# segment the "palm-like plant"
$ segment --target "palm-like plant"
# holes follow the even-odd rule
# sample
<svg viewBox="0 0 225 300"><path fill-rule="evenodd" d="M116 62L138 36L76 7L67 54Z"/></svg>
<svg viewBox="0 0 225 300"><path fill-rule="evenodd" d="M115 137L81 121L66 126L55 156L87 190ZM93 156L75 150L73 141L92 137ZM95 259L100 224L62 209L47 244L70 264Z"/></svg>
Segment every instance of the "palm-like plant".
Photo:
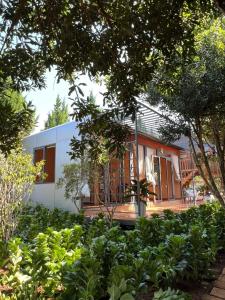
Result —
<svg viewBox="0 0 225 300"><path fill-rule="evenodd" d="M156 196L156 194L155 193L150 191L149 188L151 184L152 183L148 182L146 178L144 178L139 181L135 179L131 180L131 185L128 189L126 193L125 198L133 197L138 195L139 193L140 199L140 200L146 203L146 202L150 197L151 196ZM140 189L138 194L138 182Z"/></svg>

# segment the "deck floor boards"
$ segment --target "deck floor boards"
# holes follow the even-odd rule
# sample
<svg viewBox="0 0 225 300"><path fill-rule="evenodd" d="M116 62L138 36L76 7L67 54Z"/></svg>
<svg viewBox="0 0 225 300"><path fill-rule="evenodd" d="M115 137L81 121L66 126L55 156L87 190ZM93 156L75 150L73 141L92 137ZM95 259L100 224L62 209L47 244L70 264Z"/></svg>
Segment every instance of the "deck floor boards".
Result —
<svg viewBox="0 0 225 300"><path fill-rule="evenodd" d="M194 203L189 203L191 202L186 203L182 200L172 200L168 201L163 201L158 203L154 203L152 202L148 203L146 210L146 217L151 217L151 215L155 213L160 214L162 214L165 209L169 209L175 212L179 212L184 211L188 209L193 206L194 206ZM130 203L131 204L128 204L118 205L116 209L114 214L113 219L118 220L122 220L135 221L138 216L135 212L134 205ZM85 216L90 217L94 217L98 215L98 214L102 212L107 214L107 209L103 206L86 205L84 208ZM197 201L196 205L199 205L205 203L202 201ZM108 209L109 209L113 208L109 206Z"/></svg>

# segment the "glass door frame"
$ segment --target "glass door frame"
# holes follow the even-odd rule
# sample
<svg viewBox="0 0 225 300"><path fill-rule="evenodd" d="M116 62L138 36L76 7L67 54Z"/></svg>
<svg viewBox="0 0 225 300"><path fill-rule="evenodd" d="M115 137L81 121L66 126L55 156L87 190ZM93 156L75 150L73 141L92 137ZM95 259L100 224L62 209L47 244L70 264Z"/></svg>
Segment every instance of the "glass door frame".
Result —
<svg viewBox="0 0 225 300"><path fill-rule="evenodd" d="M152 156L153 162L153 172L155 175L155 168L154 159L157 158L158 160L159 172L159 176L158 180L159 186L160 196L157 200L155 195L154 197L154 201L158 202L162 202L163 201L162 194L162 187L161 164L161 158L166 159L166 173L167 191L167 200L170 201L174 199L175 190L174 183L174 174L172 158L162 155L154 155ZM169 184L171 184L172 192L172 198L169 197L169 189L168 166L168 161L172 162L171 163L171 170L172 182ZM156 193L156 185L154 185L154 193Z"/></svg>
<svg viewBox="0 0 225 300"><path fill-rule="evenodd" d="M157 200L155 195L154 197L154 202L161 202L162 200L162 194L161 177L161 165L160 156L154 155L152 156L153 166L153 173L155 177L155 164L154 162L156 157L158 161L159 174L158 175L157 181L158 185L158 189L160 193L160 196ZM156 193L156 183L153 187L154 193Z"/></svg>

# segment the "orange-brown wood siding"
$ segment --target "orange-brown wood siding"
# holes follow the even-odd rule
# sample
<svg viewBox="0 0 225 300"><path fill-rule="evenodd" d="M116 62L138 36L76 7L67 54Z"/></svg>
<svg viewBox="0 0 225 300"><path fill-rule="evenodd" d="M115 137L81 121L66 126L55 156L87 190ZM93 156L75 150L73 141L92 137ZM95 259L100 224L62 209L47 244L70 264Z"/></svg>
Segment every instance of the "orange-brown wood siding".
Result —
<svg viewBox="0 0 225 300"><path fill-rule="evenodd" d="M153 149L160 149L166 152L172 153L178 156L179 158L180 154L180 150L172 146L169 146L153 140L150 138L139 134L138 139L138 144L141 145L147 146ZM180 181L174 180L174 197L175 199L179 199L182 197ZM164 183L163 182L162 190L162 198L165 198L166 192L166 188ZM168 187L168 194L166 195L172 196L172 182ZM165 170L161 171L161 178L163 175L163 180L164 182L166 174ZM134 141L135 137L132 133L130 136L130 141ZM156 192L159 196L158 186L156 186ZM161 169L166 167L164 161L163 163L163 168L161 164ZM170 170L167 176L172 176L172 174L170 174ZM136 152L134 150L134 156ZM156 198L158 199L158 196ZM175 170L174 173L175 175Z"/></svg>
<svg viewBox="0 0 225 300"><path fill-rule="evenodd" d="M181 187L180 181L175 180L174 183L174 188L175 192L174 190L175 195L175 199L181 199L182 198Z"/></svg>
<svg viewBox="0 0 225 300"><path fill-rule="evenodd" d="M140 135L138 137L138 144L147 146L154 149L162 149L166 151L172 152L177 155L179 156L180 151L179 150L179 149L161 143L153 140L147 137ZM131 135L131 140L135 140L134 135Z"/></svg>
<svg viewBox="0 0 225 300"><path fill-rule="evenodd" d="M34 162L35 164L43 160L44 158L44 149L42 148L38 149L35 149L34 152ZM40 182L41 180L40 176L37 175L36 178L36 183Z"/></svg>
<svg viewBox="0 0 225 300"><path fill-rule="evenodd" d="M120 192L120 184L123 189L125 184L130 185L131 174L130 167L130 153L131 152L127 151L124 156L123 166L124 174L122 174L122 178L120 176L120 160L114 158L110 162L110 191L111 201L119 201L122 196L119 192ZM161 170L161 174L158 175L161 177L162 195L157 183L155 187L155 191L157 195L156 199L161 199L165 200L174 198L179 199L181 198L181 189L179 181L174 180L174 194L173 196L172 177L172 163L164 158L160 156ZM138 144L144 146L149 147L152 149L156 149L163 150L166 156L172 153L178 156L180 152L179 149L172 147L153 140L145 136L139 135L138 140ZM136 161L136 147L133 143L131 147L133 155L133 176L136 177L137 162ZM129 138L130 141L134 141L134 136L132 133ZM144 165L144 171L140 174L140 178L144 177L145 167ZM153 192L153 186L148 188ZM159 159L156 156L155 159ZM120 178L122 179L120 183Z"/></svg>
<svg viewBox="0 0 225 300"><path fill-rule="evenodd" d="M129 184L130 180L130 161L129 152L127 151L124 156L124 178L125 184Z"/></svg>
<svg viewBox="0 0 225 300"><path fill-rule="evenodd" d="M34 154L34 163L36 163L42 161L44 158L44 152L43 148L39 148L41 149L35 149Z"/></svg>
<svg viewBox="0 0 225 300"><path fill-rule="evenodd" d="M111 201L115 202L119 200L119 194L120 176L120 163L119 159L117 159L113 158L110 163L110 187L111 197Z"/></svg>
<svg viewBox="0 0 225 300"><path fill-rule="evenodd" d="M45 173L47 174L47 178L46 176L45 182L50 183L55 181L55 147L46 147L45 152L45 165L44 170L45 168Z"/></svg>
<svg viewBox="0 0 225 300"><path fill-rule="evenodd" d="M168 184L168 198L171 199L173 198L173 193L172 178L173 180L172 175L172 165L171 161L167 161L167 168Z"/></svg>
<svg viewBox="0 0 225 300"><path fill-rule="evenodd" d="M161 157L160 159L161 169L161 186L162 196L162 200L167 200L168 198L168 193L167 176L167 166L166 159Z"/></svg>

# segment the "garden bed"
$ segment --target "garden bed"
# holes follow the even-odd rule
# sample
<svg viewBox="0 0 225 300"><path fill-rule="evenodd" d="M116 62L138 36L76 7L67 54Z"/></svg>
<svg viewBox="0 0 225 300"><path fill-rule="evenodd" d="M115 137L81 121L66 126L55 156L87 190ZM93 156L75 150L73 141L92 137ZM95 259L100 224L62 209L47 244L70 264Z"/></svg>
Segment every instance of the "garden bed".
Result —
<svg viewBox="0 0 225 300"><path fill-rule="evenodd" d="M75 215L55 210L51 212L42 207L32 208L25 208L20 220L16 234L7 244L8 262L0 266L4 270L1 275L0 283L1 287L0 294L0 299L28 299L33 296L37 299L92 299L99 300L108 299L115 300L150 299L156 291L162 288L165 292L160 291L154 299L164 299L163 293L177 294L175 299L201 299L201 295L211 289L211 282L220 272L225 263L224 247L225 243L225 210L216 204L191 208L185 212L176 214L169 210L165 211L163 216L155 215L150 219L140 218L137 222L134 229L123 230L116 223L111 226L104 218L97 218L89 222L81 215ZM169 288L174 289L179 289L190 294L192 296L185 295L180 292L175 292Z"/></svg>
<svg viewBox="0 0 225 300"><path fill-rule="evenodd" d="M178 290L176 289L181 290L191 295L191 299L194 300L202 300L203 296L210 293L214 285L214 280L215 280L220 276L222 271L225 266L225 253L224 251L220 251L217 256L216 261L212 266L211 271L211 275L208 279L208 280L193 282L189 281L185 281L177 282L174 286L173 284L173 289ZM151 288L145 292L141 293L137 296L137 300L149 300L153 298L154 294L154 290Z"/></svg>

